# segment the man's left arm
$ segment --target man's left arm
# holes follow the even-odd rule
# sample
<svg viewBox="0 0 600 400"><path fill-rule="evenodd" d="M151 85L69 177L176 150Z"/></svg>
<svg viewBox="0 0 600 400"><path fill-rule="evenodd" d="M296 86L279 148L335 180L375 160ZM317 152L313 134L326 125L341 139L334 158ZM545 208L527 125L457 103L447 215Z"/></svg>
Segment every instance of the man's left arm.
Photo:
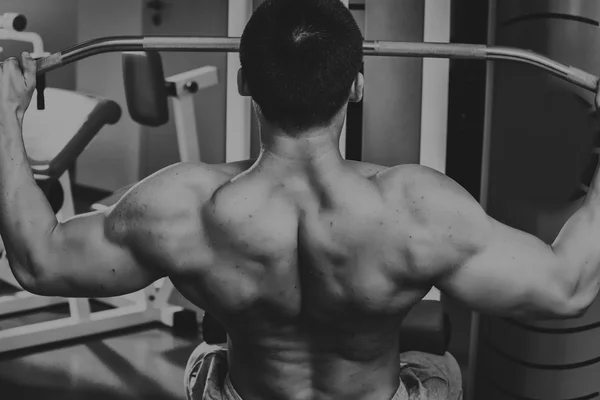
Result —
<svg viewBox="0 0 600 400"><path fill-rule="evenodd" d="M20 63L15 59L8 59L0 66L0 230L10 266L15 276L24 289L42 295L55 295L67 297L96 297L120 295L141 289L163 276L161 272L143 266L135 252L132 240L131 228L128 224L135 213L126 211L127 205L122 205L120 211L114 207L106 211L87 214L59 223L47 199L34 180L26 154L22 136L22 121L35 87L35 61L25 53ZM137 202L129 200L130 205Z"/></svg>
<svg viewBox="0 0 600 400"><path fill-rule="evenodd" d="M37 186L30 170L22 141L17 138L20 127L2 125L0 135L0 234L3 239L9 264L17 280L26 290L41 295L71 297L98 297L122 295L144 288L164 275L157 270L151 270L151 263L140 263L137 242L136 222L145 217L136 209L139 204L135 190L115 206L107 210L80 215L59 223L43 192Z"/></svg>

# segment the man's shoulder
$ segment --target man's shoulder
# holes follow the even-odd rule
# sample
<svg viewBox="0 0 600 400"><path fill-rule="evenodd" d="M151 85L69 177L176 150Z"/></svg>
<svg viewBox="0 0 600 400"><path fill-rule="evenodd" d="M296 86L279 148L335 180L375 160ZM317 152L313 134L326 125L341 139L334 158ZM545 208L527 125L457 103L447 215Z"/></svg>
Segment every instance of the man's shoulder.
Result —
<svg viewBox="0 0 600 400"><path fill-rule="evenodd" d="M347 160L347 164L352 168L360 175L367 178L371 178L376 176L377 174L390 168L388 167L371 163L361 161L357 161Z"/></svg>
<svg viewBox="0 0 600 400"><path fill-rule="evenodd" d="M381 172L377 175L375 181L388 207L402 213L407 213L413 217L412 221L423 227L425 226L436 229L444 225L450 215L459 214L464 215L476 213L480 213L481 208L477 201L462 186L446 175L434 169L419 165L408 164L394 167Z"/></svg>
<svg viewBox="0 0 600 400"><path fill-rule="evenodd" d="M137 187L152 191L158 190L162 191L177 190L179 188L187 188L191 186L205 186L219 177L224 174L218 165L214 165L202 163L176 163L160 170L138 183Z"/></svg>
<svg viewBox="0 0 600 400"><path fill-rule="evenodd" d="M147 177L132 187L122 198L120 203L129 207L136 206L141 207L148 211L155 209L164 213L172 209L195 208L205 201L209 200L215 191L234 177L253 166L254 160L246 160L241 162L222 164L190 163L177 163L164 168Z"/></svg>
<svg viewBox="0 0 600 400"><path fill-rule="evenodd" d="M434 169L419 165L401 165L382 172L377 176L377 181L381 191L388 204L394 209L412 216L410 220L422 228L426 228L435 235L442 230L447 230L450 224L457 230L472 232L478 231L478 227L485 226L488 221L487 216L477 201L466 189L449 177Z"/></svg>
<svg viewBox="0 0 600 400"><path fill-rule="evenodd" d="M219 186L219 182L226 180L223 172L216 166L200 163L177 163L160 170L142 180L128 190L116 205L119 210L144 210L144 215L153 212L168 213L168 211L192 206L196 207L203 198L210 198L211 193Z"/></svg>
<svg viewBox="0 0 600 400"><path fill-rule="evenodd" d="M423 191L429 192L446 185L452 180L442 173L434 169L424 166L416 164L404 164L384 169L378 172L375 176L375 181L385 195L390 195L419 194Z"/></svg>
<svg viewBox="0 0 600 400"><path fill-rule="evenodd" d="M219 186L227 182L232 178L248 169L254 164L254 160L244 160L239 162L215 164L209 164L200 162L196 163L176 163L161 170L150 176L144 181L140 182L141 185L154 188L161 188L166 190L181 187L191 187L203 193L210 193L215 190Z"/></svg>
<svg viewBox="0 0 600 400"><path fill-rule="evenodd" d="M349 165L362 175L366 177L371 177L381 181L398 184L403 181L420 178L427 179L448 179L445 175L431 168L418 164L403 164L390 167L361 161L347 161Z"/></svg>

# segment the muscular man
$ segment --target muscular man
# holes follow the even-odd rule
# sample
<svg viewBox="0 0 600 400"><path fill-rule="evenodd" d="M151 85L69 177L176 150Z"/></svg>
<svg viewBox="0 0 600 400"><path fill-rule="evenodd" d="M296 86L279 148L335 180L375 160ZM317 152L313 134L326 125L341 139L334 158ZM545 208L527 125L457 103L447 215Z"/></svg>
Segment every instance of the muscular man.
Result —
<svg viewBox="0 0 600 400"><path fill-rule="evenodd" d="M600 188L597 176L583 206L571 217L552 246L490 218L465 190L442 174L414 164L389 168L343 160L337 146L348 103L362 99L362 36L349 11L337 0L267 0L253 15L242 37L239 93L251 96L261 127L262 152L257 160L222 165L178 164L165 169L140 182L109 210L82 215L60 223L32 177L23 146L20 128L34 88L35 64L29 56L3 63L0 86L0 229L13 273L26 290L45 296L96 297L120 295L141 289L167 275L187 298L212 314L228 329L228 350L201 345L190 359L185 380L190 399L316 399L321 400L456 399L461 397L459 369L450 355L436 357L415 353L399 354L397 338L402 317L434 286L480 312L515 317L571 318L581 315L597 296L600 283Z"/></svg>

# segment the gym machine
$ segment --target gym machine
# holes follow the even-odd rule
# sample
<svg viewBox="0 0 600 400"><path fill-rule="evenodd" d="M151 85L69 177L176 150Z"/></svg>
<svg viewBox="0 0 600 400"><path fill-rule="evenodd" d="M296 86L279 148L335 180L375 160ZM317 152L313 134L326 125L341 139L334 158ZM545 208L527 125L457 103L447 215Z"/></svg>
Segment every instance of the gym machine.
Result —
<svg viewBox="0 0 600 400"><path fill-rule="evenodd" d="M562 64L531 51L507 47L491 47L480 45L437 43L419 43L372 41L364 41L364 55L369 56L455 58L487 60L513 61L525 63L544 69L551 74L588 90L595 91L598 84L598 78L580 69ZM193 51L234 52L239 51L239 38L175 37L156 37L109 37L89 41L38 60L38 72L43 74L61 66L98 54L109 52ZM447 322L443 316L443 310L435 309L436 318L428 319L432 312L430 308L425 314L419 315L413 320L421 322L426 321L437 321L438 332L445 332L437 337L442 345L428 350L420 348L420 350L435 353L443 352L447 343ZM429 328L419 330L418 326L412 332L419 332L422 338ZM408 337L402 336L402 341L409 341ZM204 322L210 323L210 318ZM428 324L421 324L425 328Z"/></svg>

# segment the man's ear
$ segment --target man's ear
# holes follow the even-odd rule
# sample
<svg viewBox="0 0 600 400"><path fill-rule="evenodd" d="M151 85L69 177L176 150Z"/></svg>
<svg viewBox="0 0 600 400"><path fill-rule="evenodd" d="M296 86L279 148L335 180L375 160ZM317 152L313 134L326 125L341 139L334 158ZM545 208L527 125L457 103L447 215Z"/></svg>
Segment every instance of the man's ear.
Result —
<svg viewBox="0 0 600 400"><path fill-rule="evenodd" d="M250 91L248 87L247 82L243 73L241 67L238 71L237 78L238 91L241 96L247 96L247 97L251 96Z"/></svg>
<svg viewBox="0 0 600 400"><path fill-rule="evenodd" d="M362 100L364 91L364 78L363 74L359 72L351 88L350 96L349 98L349 102L359 102Z"/></svg>

